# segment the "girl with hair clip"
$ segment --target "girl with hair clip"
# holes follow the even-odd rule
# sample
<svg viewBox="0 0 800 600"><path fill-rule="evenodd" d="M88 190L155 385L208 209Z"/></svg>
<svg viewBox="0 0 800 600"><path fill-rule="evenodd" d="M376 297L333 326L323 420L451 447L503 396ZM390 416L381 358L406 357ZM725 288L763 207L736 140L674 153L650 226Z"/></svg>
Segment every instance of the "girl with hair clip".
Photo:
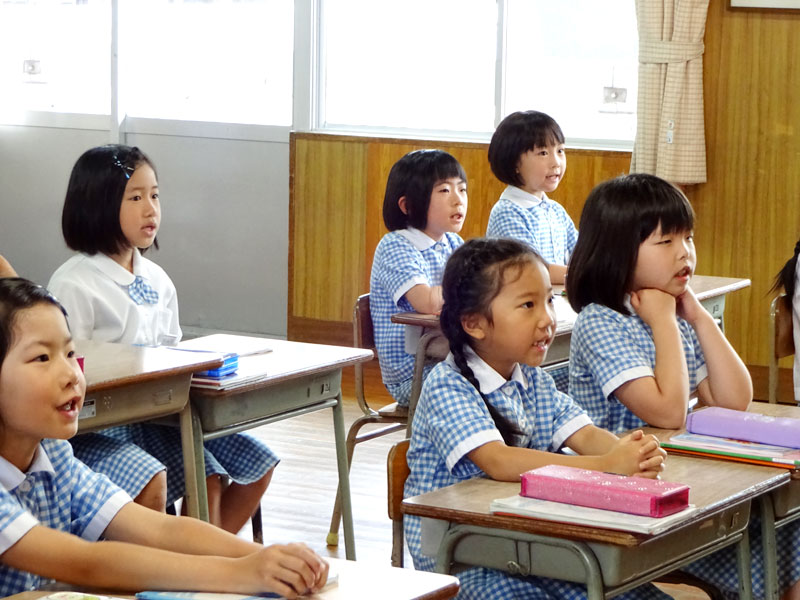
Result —
<svg viewBox="0 0 800 600"><path fill-rule="evenodd" d="M78 253L56 270L48 286L68 310L70 326L75 338L142 345L175 345L181 338L176 290L165 271L142 255L151 246L158 247L156 237L161 221L161 210L156 171L152 161L136 147L109 145L90 149L79 158L71 173L62 214L62 228L66 244ZM104 473L138 501L145 481L159 465L166 465L166 504L171 505L184 495L183 460L179 435L175 428L147 423L108 429L96 434L80 435L73 440L75 455L96 471ZM248 434L241 433L205 442L205 455L210 521L231 532L237 533L256 509L269 482L278 459L266 445ZM223 478L232 480L225 488Z"/></svg>
<svg viewBox="0 0 800 600"><path fill-rule="evenodd" d="M662 469L665 454L654 437L637 431L621 438L594 426L583 410L557 389L551 377L539 368L555 335L556 321L553 306L553 292L545 262L524 243L508 239L471 239L454 252L446 267L442 283L444 299L440 322L450 347L450 356L435 366L427 378L416 410L408 456L410 472L405 489L406 498L480 476L517 483L524 472L550 463L655 478ZM586 589L581 585L539 577L518 577L487 568L472 568L459 573L462 598L586 598ZM409 549L417 569L434 570L435 558L422 553L420 518L408 515L404 520ZM665 597L652 586L643 586L620 597L630 598ZM579 455L558 453L567 447Z"/></svg>
<svg viewBox="0 0 800 600"><path fill-rule="evenodd" d="M491 139L488 151L488 158L493 174L507 186L491 210L486 235L490 237L505 237L517 239L528 244L547 261L551 282L557 284L565 283L567 265L579 235L571 218L560 204L549 199L546 194L555 191L564 175L566 169L565 138L559 125L549 115L532 110L509 114L498 126Z"/></svg>
<svg viewBox="0 0 800 600"><path fill-rule="evenodd" d="M793 255L776 275L774 284L770 291L775 292L782 290L786 294L785 301L792 314L792 323L794 346L796 350L794 357L793 377L794 385L794 399L800 405L800 287L796 284L800 276L800 262L797 257L800 253L800 240L798 240L794 248Z"/></svg>
<svg viewBox="0 0 800 600"><path fill-rule="evenodd" d="M122 590L146 589L197 590L254 594L270 591L289 598L320 589L327 582L328 564L303 544L264 546L248 542L199 520L164 515L131 502L130 497L106 477L96 473L74 458L68 439L76 433L85 391L85 379L78 363L63 307L43 288L21 278L0 278L0 422L0 597L36 589L57 581L78 586Z"/></svg>
<svg viewBox="0 0 800 600"><path fill-rule="evenodd" d="M752 384L747 369L709 313L701 305L688 285L697 263L693 238L694 213L685 195L673 185L651 174L629 174L597 185L587 198L580 221L581 234L570 264L568 298L574 310L579 313L572 333L569 372L569 394L585 409L595 424L616 433L647 424L662 428L680 428L685 422L690 396L695 395L703 405L746 410L752 398ZM779 579L785 598L798 599L800 571L798 526L786 526L777 531L779 564ZM738 592L735 552L731 547L684 568L735 597ZM757 517L750 527L754 598L764 597L760 528Z"/></svg>
<svg viewBox="0 0 800 600"><path fill-rule="evenodd" d="M380 241L375 251L370 278L370 308L383 383L399 405L407 406L410 398L414 364L413 343L405 341L407 326L390 322L393 314L411 311L432 314L438 313L442 305L441 278L447 258L464 242L457 233L462 229L467 210L467 183L465 171L453 156L441 150L416 150L405 155L393 165L388 177L383 207L384 222L389 232Z"/></svg>

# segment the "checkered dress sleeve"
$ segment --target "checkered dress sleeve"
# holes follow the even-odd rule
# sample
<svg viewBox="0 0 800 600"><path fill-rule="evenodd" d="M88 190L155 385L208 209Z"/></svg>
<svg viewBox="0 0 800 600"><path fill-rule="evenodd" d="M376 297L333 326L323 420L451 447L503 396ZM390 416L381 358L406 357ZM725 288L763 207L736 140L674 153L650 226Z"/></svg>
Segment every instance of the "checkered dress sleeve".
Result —
<svg viewBox="0 0 800 600"><path fill-rule="evenodd" d="M537 235L535 219L531 219L528 211L512 201L502 198L492 207L486 231L486 237L503 238L511 238L524 242L541 254L540 244L537 239Z"/></svg>
<svg viewBox="0 0 800 600"><path fill-rule="evenodd" d="M623 430L642 426L644 422L633 414L612 394L621 385L634 379L653 375L653 369L655 349L648 329L637 327L633 317L628 317L603 306L591 303L578 314L572 334L570 352L569 392L576 402L586 410L595 425L617 433Z"/></svg>

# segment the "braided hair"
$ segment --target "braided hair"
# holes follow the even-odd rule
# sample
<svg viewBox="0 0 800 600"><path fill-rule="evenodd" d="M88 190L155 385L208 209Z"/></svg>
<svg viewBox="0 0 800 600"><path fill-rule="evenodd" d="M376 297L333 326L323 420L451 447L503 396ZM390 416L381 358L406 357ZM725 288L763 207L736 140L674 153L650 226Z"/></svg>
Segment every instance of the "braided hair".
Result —
<svg viewBox="0 0 800 600"><path fill-rule="evenodd" d="M785 300L787 307L791 309L792 298L795 290L796 280L795 276L798 257L800 254L800 238L795 245L793 255L776 275L772 288L769 291L776 292L783 289L786 295Z"/></svg>
<svg viewBox="0 0 800 600"><path fill-rule="evenodd" d="M499 413L486 399L480 388L478 380L467 362L465 347L473 345L473 338L464 330L461 320L467 315L480 314L492 323L491 304L502 288L505 274L509 269L520 269L525 265L538 261L545 265L545 261L527 245L512 239L475 238L467 241L452 254L447 263L442 282L444 304L440 316L440 326L449 343L449 347L459 372L479 391L496 426L506 444L513 447L517 437L525 434L516 424Z"/></svg>

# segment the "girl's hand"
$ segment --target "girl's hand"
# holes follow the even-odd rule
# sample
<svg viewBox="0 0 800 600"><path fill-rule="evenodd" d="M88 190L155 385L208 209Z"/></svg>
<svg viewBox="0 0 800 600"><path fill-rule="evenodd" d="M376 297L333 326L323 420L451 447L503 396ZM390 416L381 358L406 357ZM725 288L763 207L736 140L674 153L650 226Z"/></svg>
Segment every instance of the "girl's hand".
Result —
<svg viewBox="0 0 800 600"><path fill-rule="evenodd" d="M658 320L668 318L674 319L676 312L676 299L672 295L657 289L647 288L631 293L631 304L635 311L646 323L652 327Z"/></svg>
<svg viewBox="0 0 800 600"><path fill-rule="evenodd" d="M694 326L697 320L706 314L707 312L697 298L692 289L687 287L686 291L677 298L677 315L684 319Z"/></svg>
<svg viewBox="0 0 800 600"><path fill-rule="evenodd" d="M641 430L637 430L619 439L618 443L606 454L606 470L616 473L652 478L657 478L659 473L663 470L666 454L660 447L658 440L652 435L645 436Z"/></svg>
<svg viewBox="0 0 800 600"><path fill-rule="evenodd" d="M327 582L329 565L305 544L295 543L286 545L272 545L240 559L244 572L256 574L257 579L255 592L274 592L286 598L292 598L319 591Z"/></svg>

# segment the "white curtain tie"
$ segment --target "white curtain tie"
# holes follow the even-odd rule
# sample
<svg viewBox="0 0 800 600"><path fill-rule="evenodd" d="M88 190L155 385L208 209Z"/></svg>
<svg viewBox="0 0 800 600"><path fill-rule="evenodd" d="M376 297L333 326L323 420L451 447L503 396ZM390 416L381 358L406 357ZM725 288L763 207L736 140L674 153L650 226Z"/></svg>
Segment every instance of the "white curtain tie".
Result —
<svg viewBox="0 0 800 600"><path fill-rule="evenodd" d="M645 40L640 40L639 47L639 63L683 63L693 59L700 58L704 52L704 42L685 42L653 40L649 41Z"/></svg>

